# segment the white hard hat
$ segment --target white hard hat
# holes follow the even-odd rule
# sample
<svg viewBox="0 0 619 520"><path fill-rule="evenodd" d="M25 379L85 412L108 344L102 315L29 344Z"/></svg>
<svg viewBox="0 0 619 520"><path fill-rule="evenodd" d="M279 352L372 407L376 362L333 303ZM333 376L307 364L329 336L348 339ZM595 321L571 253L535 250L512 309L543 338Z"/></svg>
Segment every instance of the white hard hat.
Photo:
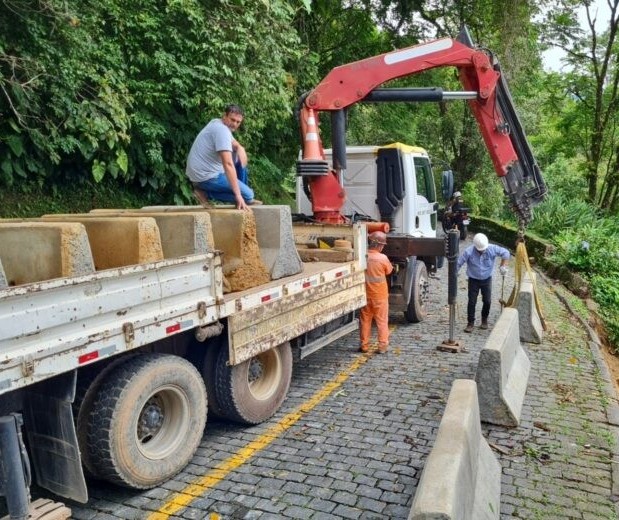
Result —
<svg viewBox="0 0 619 520"><path fill-rule="evenodd" d="M463 196L462 195L460 191L457 191L453 193L453 197L455 198Z"/></svg>
<svg viewBox="0 0 619 520"><path fill-rule="evenodd" d="M474 247L479 251L485 251L487 248L489 243L488 239L486 235L482 233L478 233L474 236L473 241Z"/></svg>

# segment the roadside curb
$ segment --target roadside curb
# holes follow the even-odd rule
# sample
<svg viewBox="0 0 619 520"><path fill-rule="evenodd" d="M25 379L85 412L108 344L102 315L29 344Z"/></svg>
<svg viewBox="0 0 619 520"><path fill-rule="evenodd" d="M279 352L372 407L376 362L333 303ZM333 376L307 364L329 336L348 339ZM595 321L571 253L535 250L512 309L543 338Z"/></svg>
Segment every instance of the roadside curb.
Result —
<svg viewBox="0 0 619 520"><path fill-rule="evenodd" d="M545 280L548 286L573 317L576 318L586 331L589 338L588 345L602 380L602 388L609 401L605 408L608 425L611 427L614 438L611 448L612 457L611 470L611 493L614 498L619 500L619 404L618 399L609 370L603 357L600 351L602 343L598 335L581 316L577 313L564 296L554 289L554 284L544 273L538 272ZM615 500L615 507L619 518L619 501Z"/></svg>

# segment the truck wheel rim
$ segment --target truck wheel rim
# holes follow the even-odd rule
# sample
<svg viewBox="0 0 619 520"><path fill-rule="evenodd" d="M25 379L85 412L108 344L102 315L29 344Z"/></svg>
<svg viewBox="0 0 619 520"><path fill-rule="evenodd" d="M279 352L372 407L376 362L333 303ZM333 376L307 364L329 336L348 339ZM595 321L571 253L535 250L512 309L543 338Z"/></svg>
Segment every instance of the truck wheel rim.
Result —
<svg viewBox="0 0 619 520"><path fill-rule="evenodd" d="M248 376L248 383L249 391L256 400L264 400L268 399L276 392L282 377L282 367L281 360L275 348L256 356L249 361Z"/></svg>
<svg viewBox="0 0 619 520"><path fill-rule="evenodd" d="M136 443L141 453L147 458L156 460L165 458L175 451L186 434L190 420L189 411L189 403L186 395L177 386L170 385L158 388L156 392L152 393L146 401L139 415L136 430Z"/></svg>
<svg viewBox="0 0 619 520"><path fill-rule="evenodd" d="M429 283L426 277L421 276L419 282L419 297L421 305L425 308L426 305L429 300Z"/></svg>

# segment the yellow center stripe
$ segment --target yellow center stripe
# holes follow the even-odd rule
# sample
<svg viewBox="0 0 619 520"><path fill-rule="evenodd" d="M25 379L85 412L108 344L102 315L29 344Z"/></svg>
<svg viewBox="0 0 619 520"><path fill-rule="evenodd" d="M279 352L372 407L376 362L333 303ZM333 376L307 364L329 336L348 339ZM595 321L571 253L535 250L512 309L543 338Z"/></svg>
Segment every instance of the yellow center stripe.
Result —
<svg viewBox="0 0 619 520"><path fill-rule="evenodd" d="M165 520L186 507L193 501L200 497L209 489L226 477L229 473L243 464L255 454L266 447L297 422L336 390L370 358L366 356L359 356L352 363L295 410L285 416L277 423L253 441L249 443L227 459L218 464L215 468L186 487L181 491L173 495L160 509L149 516L147 520Z"/></svg>

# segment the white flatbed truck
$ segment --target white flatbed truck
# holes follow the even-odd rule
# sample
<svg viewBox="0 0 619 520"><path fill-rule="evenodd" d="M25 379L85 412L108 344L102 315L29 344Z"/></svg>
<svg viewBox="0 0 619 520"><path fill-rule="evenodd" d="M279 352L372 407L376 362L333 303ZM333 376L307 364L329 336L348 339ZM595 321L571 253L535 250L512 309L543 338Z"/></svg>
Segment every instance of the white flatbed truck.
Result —
<svg viewBox="0 0 619 520"><path fill-rule="evenodd" d="M348 241L350 249L345 261L303 262L301 272L240 291L224 294L223 254L214 248L207 252L41 280L15 284L11 271L38 269L47 273L52 254L42 245L50 228L65 230L51 241L58 251L56 263L88 271L90 251L95 252L94 266L131 240L130 232L122 232L122 240L102 248L89 220L65 223L60 217L51 223L0 221L0 319L0 444L3 490L11 518L25 518L28 512L30 466L39 485L60 496L81 502L88 501L85 474L133 488L152 488L173 476L189 462L202 438L208 411L238 422L255 425L271 417L285 400L291 378L293 358L301 358L358 327L354 311L365 304L364 274L366 254L365 226L311 225L292 226L295 243L337 239ZM84 239L84 222L88 225L89 254L81 250L73 260L66 258L65 251ZM30 250L16 251L16 242L27 246L28 233L34 235ZM162 242L176 239L160 231Z"/></svg>

